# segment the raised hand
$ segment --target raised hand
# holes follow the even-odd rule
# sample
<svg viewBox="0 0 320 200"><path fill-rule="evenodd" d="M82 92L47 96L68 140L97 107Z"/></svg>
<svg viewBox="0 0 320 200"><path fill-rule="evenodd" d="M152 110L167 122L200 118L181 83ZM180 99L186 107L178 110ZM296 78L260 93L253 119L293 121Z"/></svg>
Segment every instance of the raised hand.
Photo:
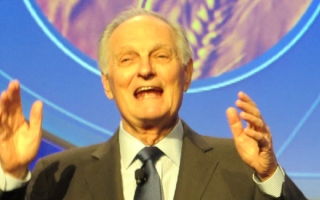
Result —
<svg viewBox="0 0 320 200"><path fill-rule="evenodd" d="M36 101L33 105L30 112L30 122L27 122L23 114L20 93L20 86L18 81L15 80L10 82L7 89L1 93L0 100L0 160L2 169L13 176L21 179L25 177L28 170L28 166L36 156L40 145L42 132L41 126L42 122L42 109L43 105L41 101Z"/></svg>
<svg viewBox="0 0 320 200"><path fill-rule="evenodd" d="M230 128L234 138L235 145L240 156L244 162L250 166L255 170L256 174L262 181L266 180L273 175L276 170L278 166L272 143L272 136L269 128L263 119L259 110L256 105L249 96L242 92L238 92L238 98L239 98L236 102L236 107L242 111L239 114L236 109L232 107L228 108L226 112ZM243 127L242 119L247 122L247 126Z"/></svg>

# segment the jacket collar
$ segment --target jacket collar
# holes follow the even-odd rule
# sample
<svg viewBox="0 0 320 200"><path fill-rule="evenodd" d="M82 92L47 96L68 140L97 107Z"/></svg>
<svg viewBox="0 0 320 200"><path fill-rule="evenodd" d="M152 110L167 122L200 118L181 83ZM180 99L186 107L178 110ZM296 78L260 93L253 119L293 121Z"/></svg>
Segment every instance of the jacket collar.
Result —
<svg viewBox="0 0 320 200"><path fill-rule="evenodd" d="M213 159L212 153L213 149L213 146L208 144L203 138L192 130L186 123L182 121L184 133L180 167L177 185L174 199L189 199L194 196L194 199L200 199L208 184L218 164L217 159ZM93 162L86 167L85 176L88 184L88 188L92 195L93 199L115 199L120 200L124 199L123 196L121 172L119 141L118 140L118 132L117 130L113 137L107 142L103 144L92 154Z"/></svg>
<svg viewBox="0 0 320 200"><path fill-rule="evenodd" d="M89 190L93 199L98 200L102 199L111 200L117 199L118 200L123 200L122 181L120 167L120 154L118 138L118 130L111 139L107 142L101 145L96 151L92 153L93 161L86 167L85 171L85 175Z"/></svg>

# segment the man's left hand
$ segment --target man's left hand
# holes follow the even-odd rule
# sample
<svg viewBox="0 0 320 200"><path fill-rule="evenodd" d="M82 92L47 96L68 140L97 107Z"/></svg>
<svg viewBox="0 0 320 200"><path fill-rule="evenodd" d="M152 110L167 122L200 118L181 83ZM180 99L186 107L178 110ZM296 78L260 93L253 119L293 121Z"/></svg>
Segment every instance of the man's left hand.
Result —
<svg viewBox="0 0 320 200"><path fill-rule="evenodd" d="M260 111L257 107L254 101L246 94L242 92L238 92L238 99L235 104L241 111L239 114L236 109L232 107L228 108L226 112L232 134L233 134L235 145L239 154L243 161L255 170L256 174L260 179L261 181L265 181L273 175L276 170L278 166L276 157L273 149L272 140L272 135L269 128L262 118ZM247 121L247 125L245 128L243 125L242 120Z"/></svg>

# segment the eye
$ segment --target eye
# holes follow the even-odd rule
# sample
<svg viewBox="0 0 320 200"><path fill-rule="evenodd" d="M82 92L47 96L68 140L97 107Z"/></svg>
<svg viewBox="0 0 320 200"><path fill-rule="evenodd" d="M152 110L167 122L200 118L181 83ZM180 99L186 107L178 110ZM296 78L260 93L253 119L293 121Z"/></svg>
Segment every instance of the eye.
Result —
<svg viewBox="0 0 320 200"><path fill-rule="evenodd" d="M121 63L119 64L124 64L129 63L133 61L135 57L134 55L128 54L129 55L124 55L121 57L120 58L119 62Z"/></svg>
<svg viewBox="0 0 320 200"><path fill-rule="evenodd" d="M152 58L154 61L155 62L161 64L163 64L167 63L172 59L172 55L169 51L165 50L158 50L160 51L155 51L152 56Z"/></svg>
<svg viewBox="0 0 320 200"><path fill-rule="evenodd" d="M163 54L160 54L156 57L163 59L164 59L168 58L168 56Z"/></svg>
<svg viewBox="0 0 320 200"><path fill-rule="evenodd" d="M123 63L127 62L131 60L131 58L126 57L128 58L123 58L119 61L122 63Z"/></svg>
<svg viewBox="0 0 320 200"><path fill-rule="evenodd" d="M169 54L168 54L164 52L160 52L156 54L155 53L155 57L158 59L169 59Z"/></svg>

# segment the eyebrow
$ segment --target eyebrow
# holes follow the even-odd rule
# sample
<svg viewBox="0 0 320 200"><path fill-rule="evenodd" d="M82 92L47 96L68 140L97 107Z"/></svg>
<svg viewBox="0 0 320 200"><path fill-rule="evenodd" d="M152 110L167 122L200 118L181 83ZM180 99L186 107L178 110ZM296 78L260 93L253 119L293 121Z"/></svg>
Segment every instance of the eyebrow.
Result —
<svg viewBox="0 0 320 200"><path fill-rule="evenodd" d="M121 47L114 52L112 57L114 58L112 59L116 59L120 57L123 53L124 52L134 53L135 52L135 48L133 46L129 45L125 45Z"/></svg>
<svg viewBox="0 0 320 200"><path fill-rule="evenodd" d="M119 47L115 53L113 54L112 59L114 61L118 59L122 54L123 52L128 53L135 53L137 52L135 47L131 45L124 45L120 47ZM178 54L177 49L176 49L172 46L169 45L165 43L159 43L161 42L154 44L151 48L151 53L158 50L163 48L169 51L173 56L177 56Z"/></svg>
<svg viewBox="0 0 320 200"><path fill-rule="evenodd" d="M125 51L134 51L135 49L133 46L129 45L123 45L125 46L121 46L118 50L119 51L116 51L115 55L118 55Z"/></svg>
<svg viewBox="0 0 320 200"><path fill-rule="evenodd" d="M173 47L169 46L168 44L162 43L158 43L154 44L151 48L151 52L157 50L164 48L165 49L170 51L171 52L175 52ZM136 50L136 48L131 45L125 45L121 47L120 47L118 51L115 52L115 56L119 56L121 53L126 52L135 52Z"/></svg>
<svg viewBox="0 0 320 200"><path fill-rule="evenodd" d="M167 44L163 43L157 43L151 48L153 51L159 49L164 48L168 50L173 50L173 48Z"/></svg>

